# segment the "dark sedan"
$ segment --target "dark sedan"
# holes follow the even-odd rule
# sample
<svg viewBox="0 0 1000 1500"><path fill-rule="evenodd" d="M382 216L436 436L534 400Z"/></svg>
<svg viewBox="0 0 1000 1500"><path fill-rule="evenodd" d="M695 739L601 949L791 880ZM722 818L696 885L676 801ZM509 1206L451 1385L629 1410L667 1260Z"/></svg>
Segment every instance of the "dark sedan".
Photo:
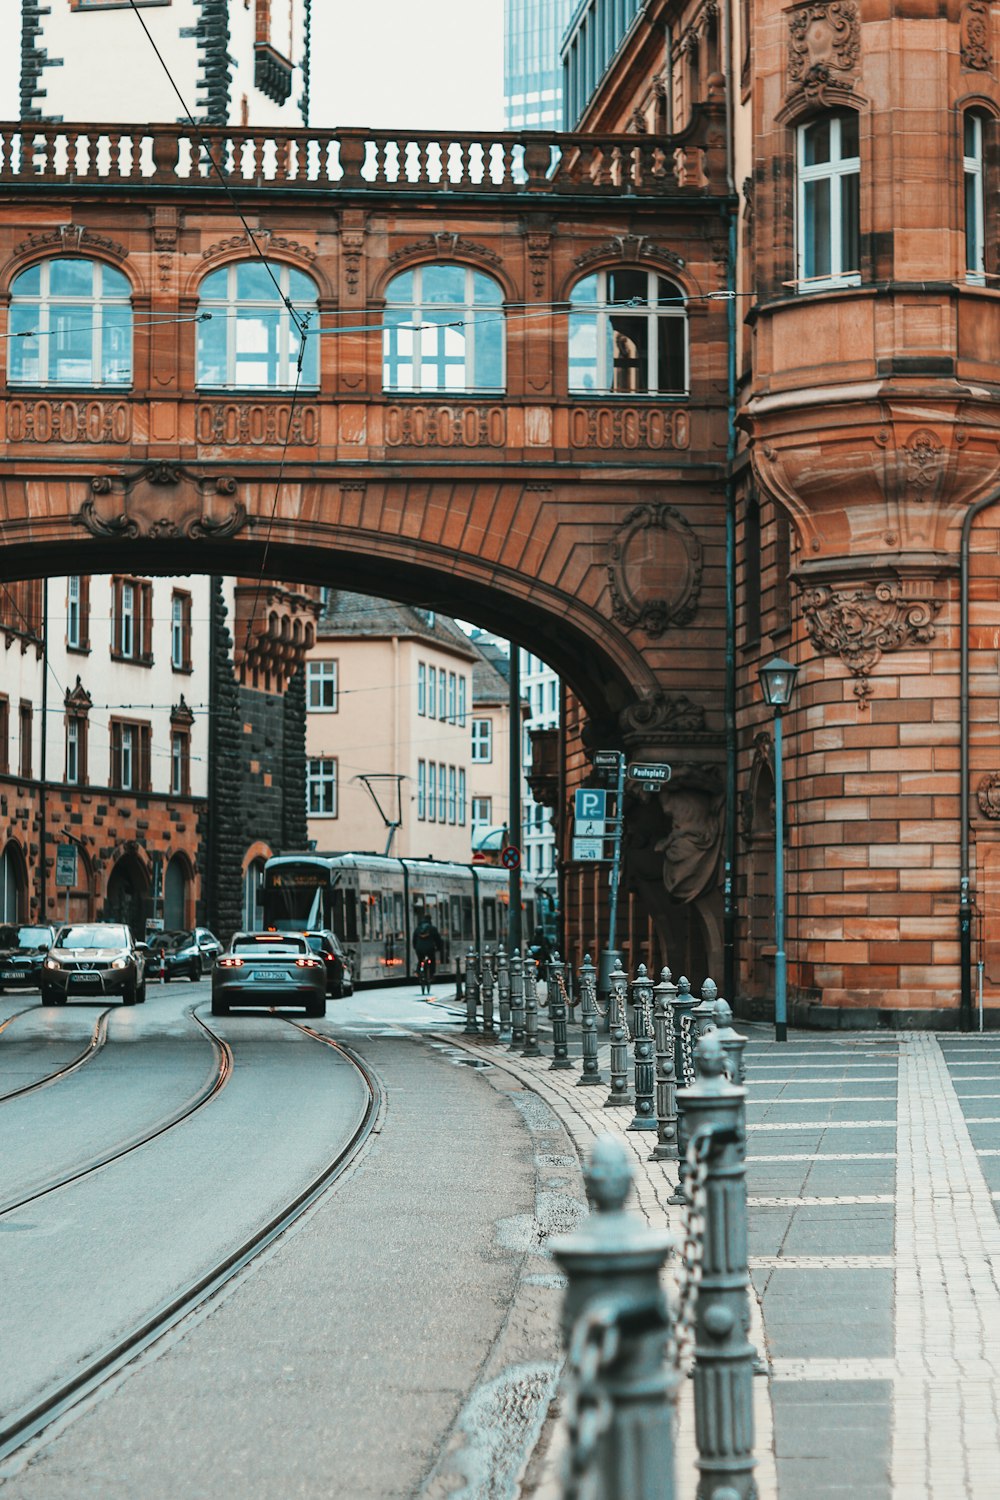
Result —
<svg viewBox="0 0 1000 1500"><path fill-rule="evenodd" d="M313 952L322 958L326 967L327 985L327 993L334 998L341 998L353 994L353 978L349 960L336 934L330 929L320 929L305 932L305 936Z"/></svg>
<svg viewBox="0 0 1000 1500"><path fill-rule="evenodd" d="M48 925L1 925L0 930L0 994L6 989L38 986L45 958L55 939L55 928Z"/></svg>
<svg viewBox="0 0 1000 1500"><path fill-rule="evenodd" d="M314 955L306 938L298 933L236 933L227 952L217 961L212 974L212 1015L227 1015L231 1008L303 1006L308 1016L323 1017L326 1010L326 967L322 959Z"/></svg>
<svg viewBox="0 0 1000 1500"><path fill-rule="evenodd" d="M195 982L209 971L216 959L223 951L223 946L208 929L197 928L192 931L153 933L146 940L151 953L149 972L167 981L175 977L187 978Z"/></svg>
<svg viewBox="0 0 1000 1500"><path fill-rule="evenodd" d="M79 923L60 928L43 965L40 985L42 1005L65 1004L69 998L120 996L125 1006L144 1002L146 997L145 958L127 925L110 923Z"/></svg>

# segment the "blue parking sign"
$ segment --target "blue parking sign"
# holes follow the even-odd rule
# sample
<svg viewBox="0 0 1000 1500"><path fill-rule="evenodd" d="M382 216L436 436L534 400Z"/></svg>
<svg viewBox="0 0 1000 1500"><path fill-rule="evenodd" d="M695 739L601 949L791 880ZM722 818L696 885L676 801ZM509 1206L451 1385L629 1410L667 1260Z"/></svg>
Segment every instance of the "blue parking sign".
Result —
<svg viewBox="0 0 1000 1500"><path fill-rule="evenodd" d="M593 788L578 788L575 793L575 819L579 824L601 822L606 819L608 794L606 790Z"/></svg>

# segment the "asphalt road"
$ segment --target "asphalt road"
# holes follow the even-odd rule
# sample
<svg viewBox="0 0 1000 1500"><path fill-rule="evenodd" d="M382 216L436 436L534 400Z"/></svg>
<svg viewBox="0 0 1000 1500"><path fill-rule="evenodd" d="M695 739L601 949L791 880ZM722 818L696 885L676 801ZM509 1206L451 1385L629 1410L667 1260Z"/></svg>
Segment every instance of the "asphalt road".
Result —
<svg viewBox="0 0 1000 1500"><path fill-rule="evenodd" d="M558 1279L538 1252L539 1217L570 1224L581 1210L576 1157L545 1107L493 1070L473 1071L459 1053L421 1034L459 1028L447 1009L399 992L372 992L332 1005L323 1029L362 1053L383 1084L384 1108L377 1130L353 1166L302 1220L206 1309L194 1315L69 1419L0 1470L3 1500L193 1500L228 1492L245 1500L338 1495L357 1500L449 1495L497 1500L514 1495L517 1470L547 1405L557 1358ZM122 1162L0 1224L0 1274L5 1290L0 1402L6 1410L165 1294L194 1264L264 1217L346 1132L360 1107L357 1074L332 1051L266 1015L240 1015L215 1022L234 1050L235 1073L220 1096L191 1120ZM147 1006L113 1015L108 1045L76 1075L28 1097L65 1121L67 1135L120 1091L152 1112L183 1093L207 1060L183 1009L198 999L207 1020L207 984L151 990Z"/></svg>

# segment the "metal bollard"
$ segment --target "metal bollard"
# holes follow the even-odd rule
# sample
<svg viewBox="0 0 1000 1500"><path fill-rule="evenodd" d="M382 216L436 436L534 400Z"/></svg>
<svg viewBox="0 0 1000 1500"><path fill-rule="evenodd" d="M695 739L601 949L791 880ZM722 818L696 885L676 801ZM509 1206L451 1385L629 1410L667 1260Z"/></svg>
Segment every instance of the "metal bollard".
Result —
<svg viewBox="0 0 1000 1500"><path fill-rule="evenodd" d="M496 956L496 970L499 1019L499 1026L501 1037L510 1033L511 1021L510 980L507 953L503 946L499 944Z"/></svg>
<svg viewBox="0 0 1000 1500"><path fill-rule="evenodd" d="M591 961L590 955L586 954L579 973L582 1040L582 1075L577 1081L577 1086L601 1085L603 1081L600 1072L598 1057L597 1014L597 972Z"/></svg>
<svg viewBox="0 0 1000 1500"><path fill-rule="evenodd" d="M726 1055L716 1033L708 1033L696 1046L697 1082L683 1093L682 1103L697 1163L693 1186L694 1210L703 1217L703 1247L694 1323L694 1385L699 1478L696 1500L754 1500L753 1348L749 1341L747 1215L742 1119L746 1092L725 1078Z"/></svg>
<svg viewBox="0 0 1000 1500"><path fill-rule="evenodd" d="M629 1037L626 1013L628 982L620 960L616 960L610 979L609 1007L611 1043L610 1068L610 1091L603 1107L632 1106L633 1100L628 1087L628 1041Z"/></svg>
<svg viewBox="0 0 1000 1500"><path fill-rule="evenodd" d="M524 975L520 951L515 949L510 961L511 1049L522 1046L524 1041L525 1012L524 1003Z"/></svg>
<svg viewBox="0 0 1000 1500"><path fill-rule="evenodd" d="M465 961L465 984L466 1022L463 1033L469 1035L478 1034L477 1010L478 998L478 979L476 969L476 952L471 946L467 953Z"/></svg>
<svg viewBox="0 0 1000 1500"><path fill-rule="evenodd" d="M663 1160L676 1159L678 1155L676 1093L676 1077L674 1059L673 1000L679 990L672 982L669 967L662 970L660 983L654 988L654 1010L657 1144L650 1155L650 1160Z"/></svg>
<svg viewBox="0 0 1000 1500"><path fill-rule="evenodd" d="M732 1025L733 1014L728 1002L721 998L716 1001L715 1009L718 1038L727 1057L727 1073L733 1083L743 1088L746 1082L744 1052L748 1042L747 1037L735 1031Z"/></svg>
<svg viewBox="0 0 1000 1500"><path fill-rule="evenodd" d="M714 981L707 977L701 988L701 1002L695 1006L693 1013L698 1039L705 1035L706 1031L716 1024L715 1006L718 995L718 990Z"/></svg>
<svg viewBox="0 0 1000 1500"><path fill-rule="evenodd" d="M489 949L484 949L481 981L483 1018L482 1023L482 1031L485 1040L497 1040L497 1034L494 1023L494 978L492 966L493 956Z"/></svg>
<svg viewBox="0 0 1000 1500"><path fill-rule="evenodd" d="M685 976L680 976L677 986L677 994L672 1003L674 1013L675 1069L678 1087L690 1086L695 1080L693 1050L696 1039L692 1015L697 1002L691 993L690 982Z"/></svg>
<svg viewBox="0 0 1000 1500"><path fill-rule="evenodd" d="M537 969L530 957L524 967L523 977L525 1000L525 1039L522 1057L536 1057L541 1055L538 1039L538 1020Z"/></svg>
<svg viewBox="0 0 1000 1500"><path fill-rule="evenodd" d="M627 1129L636 1131L657 1130L654 1100L654 1040L653 1017L653 988L645 964L640 964L637 976L631 986L632 1020L634 1063L635 1114Z"/></svg>
<svg viewBox="0 0 1000 1500"><path fill-rule="evenodd" d="M597 1140L584 1175L592 1212L580 1228L549 1240L548 1247L568 1280L562 1323L567 1353L563 1389L563 1408L570 1435L562 1500L672 1500L675 1493L672 1401L679 1379L676 1369L663 1358L670 1331L670 1312L658 1278L674 1243L666 1230L653 1230L624 1206L632 1184L626 1151L612 1135Z"/></svg>
<svg viewBox="0 0 1000 1500"><path fill-rule="evenodd" d="M550 1011L553 1027L553 1059L549 1070L571 1070L574 1064L569 1057L568 1040L568 999L564 976L565 966L556 952L548 968L549 979Z"/></svg>

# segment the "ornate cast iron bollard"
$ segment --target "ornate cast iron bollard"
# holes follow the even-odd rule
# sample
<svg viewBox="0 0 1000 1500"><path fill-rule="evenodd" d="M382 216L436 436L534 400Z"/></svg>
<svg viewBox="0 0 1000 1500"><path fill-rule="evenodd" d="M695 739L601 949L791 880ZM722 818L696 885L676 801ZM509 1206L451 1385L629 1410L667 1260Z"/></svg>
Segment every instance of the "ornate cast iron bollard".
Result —
<svg viewBox="0 0 1000 1500"><path fill-rule="evenodd" d="M537 969L530 957L524 966L523 977L525 1000L525 1039L522 1057L536 1057L541 1055L538 1039L538 1022Z"/></svg>
<svg viewBox="0 0 1000 1500"><path fill-rule="evenodd" d="M549 1070L572 1070L573 1064L569 1057L568 1040L568 998L564 976L565 966L556 952L548 967L549 1008L553 1027L553 1059Z"/></svg>
<svg viewBox="0 0 1000 1500"><path fill-rule="evenodd" d="M511 1021L510 978L506 950L502 945L498 945L496 957L498 1007L499 1013L499 1026L501 1037L510 1033Z"/></svg>
<svg viewBox="0 0 1000 1500"><path fill-rule="evenodd" d="M717 1035L727 1057L727 1072L730 1080L738 1086L744 1087L746 1082L744 1052L749 1039L735 1030L732 1025L733 1014L728 1002L721 998L716 1001L716 1013Z"/></svg>
<svg viewBox="0 0 1000 1500"><path fill-rule="evenodd" d="M478 998L478 979L476 969L476 954L474 949L470 947L465 958L465 983L466 1023L464 1029L464 1034L478 1034L477 1010Z"/></svg>
<svg viewBox="0 0 1000 1500"><path fill-rule="evenodd" d="M660 983L654 988L654 1022L655 1042L657 1143L650 1156L649 1160L672 1160L678 1157L676 1093L676 1078L674 1060L674 1026L673 1000L677 993L677 987L672 982L669 967L662 970Z"/></svg>
<svg viewBox="0 0 1000 1500"><path fill-rule="evenodd" d="M695 1344L694 1383L699 1479L696 1500L757 1500L754 1481L753 1366L755 1352L749 1340L747 1220L743 1128L745 1091L725 1078L726 1056L716 1031L705 1035L696 1046L697 1082L680 1096L696 1161L704 1162L703 1245L694 1327Z"/></svg>
<svg viewBox="0 0 1000 1500"><path fill-rule="evenodd" d="M693 1015L698 1040L705 1035L706 1031L716 1025L715 1006L718 995L718 989L713 979L707 978L703 983L701 989L701 1001L694 1007Z"/></svg>
<svg viewBox="0 0 1000 1500"><path fill-rule="evenodd" d="M670 1312L659 1283L659 1274L673 1246L673 1238L664 1230L653 1230L624 1207L632 1182L625 1148L612 1135L597 1140L584 1175L593 1212L578 1230L549 1240L548 1247L569 1281L563 1311L563 1330L567 1351L562 1401L570 1439L562 1500L675 1500L672 1400L678 1383L677 1370L663 1358L670 1333Z"/></svg>
<svg viewBox="0 0 1000 1500"><path fill-rule="evenodd" d="M582 1075L577 1081L577 1086L601 1085L603 1081L600 1072L598 1058L597 1012L597 972L591 961L590 955L586 954L579 972L583 1063L582 1061Z"/></svg>
<svg viewBox="0 0 1000 1500"><path fill-rule="evenodd" d="M604 1107L632 1106L633 1100L628 1085L628 1045L629 1035L626 1014L628 982L620 960L616 960L610 978L609 1004L611 1045L610 1066L610 1091Z"/></svg>
<svg viewBox="0 0 1000 1500"><path fill-rule="evenodd" d="M524 975L520 951L515 949L510 962L510 984L511 1030L510 1046L512 1050L523 1045L524 1041L525 1014L524 999Z"/></svg>
<svg viewBox="0 0 1000 1500"><path fill-rule="evenodd" d="M680 976L677 986L677 994L671 1004L674 1012L675 1072L679 1087L690 1086L695 1080L693 1050L696 1039L695 1026L692 1017L697 1000L691 993L690 981L684 976Z"/></svg>
<svg viewBox="0 0 1000 1500"><path fill-rule="evenodd" d="M494 977L492 967L493 957L489 949L484 950L481 981L482 993L482 1010L483 1014L482 1031L485 1040L497 1040L497 1034L494 1023Z"/></svg>
<svg viewBox="0 0 1000 1500"><path fill-rule="evenodd" d="M632 983L631 990L634 1063L635 1115L627 1129L638 1131L655 1131L657 1127L654 1099L654 1064L653 987L645 965L640 963L636 979Z"/></svg>

